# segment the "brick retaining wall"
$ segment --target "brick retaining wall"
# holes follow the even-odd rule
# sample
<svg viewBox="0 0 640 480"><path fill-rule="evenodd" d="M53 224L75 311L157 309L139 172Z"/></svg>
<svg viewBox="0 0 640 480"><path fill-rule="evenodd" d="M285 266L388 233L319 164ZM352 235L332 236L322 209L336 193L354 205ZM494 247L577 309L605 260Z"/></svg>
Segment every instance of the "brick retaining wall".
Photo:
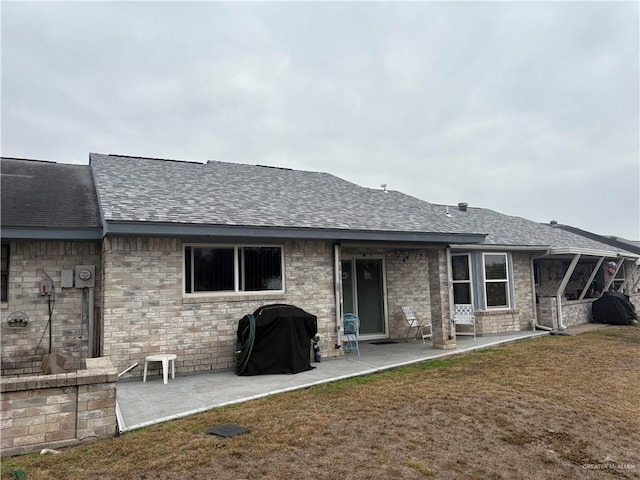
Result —
<svg viewBox="0 0 640 480"><path fill-rule="evenodd" d="M0 416L2 423L1 447L3 456L24 454L38 451L44 448L58 448L112 435L117 432L116 407L116 390L117 372L108 359L104 358L86 359L87 369L71 373L4 378L0 381L2 396L0 407Z"/></svg>

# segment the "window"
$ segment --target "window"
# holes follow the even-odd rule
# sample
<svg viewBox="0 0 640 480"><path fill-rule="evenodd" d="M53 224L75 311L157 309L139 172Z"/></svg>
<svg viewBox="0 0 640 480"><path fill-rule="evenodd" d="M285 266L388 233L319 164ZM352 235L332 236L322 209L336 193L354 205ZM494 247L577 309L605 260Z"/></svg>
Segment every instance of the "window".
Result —
<svg viewBox="0 0 640 480"><path fill-rule="evenodd" d="M507 255L502 253L496 254L485 254L483 256L484 274L485 286L486 304L487 308L492 308L509 307L509 284L507 264Z"/></svg>
<svg viewBox="0 0 640 480"><path fill-rule="evenodd" d="M8 302L8 286L9 264L9 245L1 245L1 263L0 274L1 278L0 283L0 301L4 302Z"/></svg>
<svg viewBox="0 0 640 480"><path fill-rule="evenodd" d="M462 255L452 255L452 274L453 284L454 304L472 304L472 291L470 269L470 260L469 255L464 254Z"/></svg>
<svg viewBox="0 0 640 480"><path fill-rule="evenodd" d="M185 251L185 293L223 293L273 291L283 291L283 256L281 247L247 246L186 246Z"/></svg>

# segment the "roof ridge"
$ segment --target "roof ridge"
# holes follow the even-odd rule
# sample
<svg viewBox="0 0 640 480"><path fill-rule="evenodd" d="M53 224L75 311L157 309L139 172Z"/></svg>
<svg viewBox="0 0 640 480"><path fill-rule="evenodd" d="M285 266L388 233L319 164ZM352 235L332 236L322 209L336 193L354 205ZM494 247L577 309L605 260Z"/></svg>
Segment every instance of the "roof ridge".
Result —
<svg viewBox="0 0 640 480"><path fill-rule="evenodd" d="M116 158L127 158L143 160L149 160L170 162L181 163L188 163L200 165L204 165L206 163L196 161L188 160L170 159L166 158L154 157L147 157L131 155L115 154L103 154L95 152L90 153L90 157L93 155L97 155Z"/></svg>
<svg viewBox="0 0 640 480"><path fill-rule="evenodd" d="M22 161L37 162L41 163L58 164L58 162L51 160L46 160L34 159L15 157L9 157L4 156L0 157L1 160L17 160ZM63 165L80 165L78 164L60 164Z"/></svg>

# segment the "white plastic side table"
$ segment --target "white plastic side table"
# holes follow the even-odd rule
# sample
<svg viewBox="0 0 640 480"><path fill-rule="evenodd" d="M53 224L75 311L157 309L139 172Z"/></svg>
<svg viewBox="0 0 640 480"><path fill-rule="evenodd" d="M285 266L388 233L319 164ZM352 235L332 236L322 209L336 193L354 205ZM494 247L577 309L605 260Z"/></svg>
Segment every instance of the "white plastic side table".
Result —
<svg viewBox="0 0 640 480"><path fill-rule="evenodd" d="M171 378L174 379L175 377L175 361L177 358L177 354L157 354L153 355L150 355L145 358L143 380L143 382L147 382L146 381L148 366L148 362L162 362L163 378L164 384L168 384L168 371L169 363L171 363Z"/></svg>

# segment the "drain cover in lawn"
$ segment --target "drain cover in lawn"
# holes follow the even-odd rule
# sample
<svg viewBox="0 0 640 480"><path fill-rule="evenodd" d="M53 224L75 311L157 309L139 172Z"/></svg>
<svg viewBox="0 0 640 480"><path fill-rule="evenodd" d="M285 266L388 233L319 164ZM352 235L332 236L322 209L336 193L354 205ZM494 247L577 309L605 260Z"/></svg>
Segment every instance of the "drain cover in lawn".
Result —
<svg viewBox="0 0 640 480"><path fill-rule="evenodd" d="M250 429L243 427L231 424L227 424L212 428L207 432L211 435L214 435L224 437L231 437L243 434L250 433Z"/></svg>
<svg viewBox="0 0 640 480"><path fill-rule="evenodd" d="M398 343L396 341L386 340L388 341L383 341L369 342L373 345L385 345Z"/></svg>

